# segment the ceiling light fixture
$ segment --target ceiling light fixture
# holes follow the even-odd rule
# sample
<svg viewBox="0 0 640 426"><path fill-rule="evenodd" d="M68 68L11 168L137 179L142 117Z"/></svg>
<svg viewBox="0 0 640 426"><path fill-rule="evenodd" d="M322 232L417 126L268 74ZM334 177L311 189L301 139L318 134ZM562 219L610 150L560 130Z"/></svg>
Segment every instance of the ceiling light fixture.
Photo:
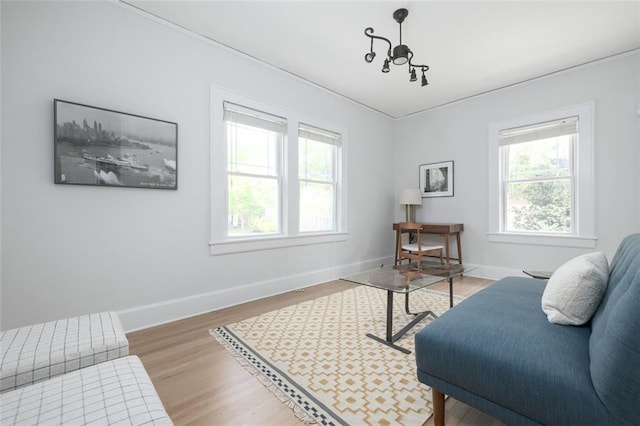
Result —
<svg viewBox="0 0 640 426"><path fill-rule="evenodd" d="M421 86L427 86L428 82L424 73L429 70L429 66L425 65L418 65L412 63L413 54L407 45L402 44L402 24L404 20L408 15L408 9L401 8L396 10L393 14L393 18L399 24L400 28L399 44L393 48L391 41L384 37L373 35L374 29L371 27L366 28L364 32L371 40L370 52L365 54L365 61L370 64L377 54L373 51L373 43L374 39L384 40L388 45L387 57L384 61L382 72L387 74L390 70L389 65L391 61L396 65L403 65L408 63L410 77L409 82L417 81L416 68L421 70L422 74L421 82Z"/></svg>

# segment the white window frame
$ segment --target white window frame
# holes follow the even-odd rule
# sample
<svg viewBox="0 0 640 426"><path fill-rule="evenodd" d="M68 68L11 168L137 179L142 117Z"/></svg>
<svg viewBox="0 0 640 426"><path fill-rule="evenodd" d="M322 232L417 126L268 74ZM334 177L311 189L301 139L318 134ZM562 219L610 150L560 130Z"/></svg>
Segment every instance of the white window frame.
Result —
<svg viewBox="0 0 640 426"><path fill-rule="evenodd" d="M340 175L339 170L342 139L341 135L333 133L338 137L333 141L327 141L332 138L325 136L325 142L335 148L332 161L332 178L330 181L326 180L316 180L297 176L298 181L297 186L299 189L302 183L321 184L329 185L332 187L333 201L333 221L334 230L330 231L302 231L299 222L298 231L302 234L310 235L309 234L325 232L332 232L336 230L338 225L337 223L338 219L336 210L340 204L338 198L338 190L340 183ZM300 131L315 129L316 131L323 132L328 132L328 129L321 129L316 126L313 126L306 123L298 123L298 132L297 147L300 147ZM297 215L300 220L302 215Z"/></svg>
<svg viewBox="0 0 640 426"><path fill-rule="evenodd" d="M209 243L211 255L221 255L298 246L328 243L346 240L348 236L347 227L347 186L345 169L347 149L347 129L339 125L299 114L281 107L268 104L215 86L211 86L211 126L210 149L211 186L210 197L210 239ZM227 146L224 128L224 102L228 102L285 118L287 122L287 127L282 156L282 163L281 232L276 235L232 237L227 236ZM298 147L298 128L300 123L331 131L341 135L341 143L338 147L336 170L338 180L336 202L336 229L328 232L299 232Z"/></svg>
<svg viewBox="0 0 640 426"><path fill-rule="evenodd" d="M597 240L595 232L595 209L594 148L593 137L595 102L588 102L545 112L532 114L496 122L490 124L488 138L489 194L489 227L488 238L489 242L569 247L594 248ZM573 116L578 116L578 141L574 149L575 175L575 193L573 197L574 206L573 229L572 234L563 234L539 232L508 232L503 229L503 210L502 171L503 165L500 161L500 131L520 127L557 120Z"/></svg>
<svg viewBox="0 0 640 426"><path fill-rule="evenodd" d="M267 237L269 236L280 235L283 228L283 222L282 217L284 180L283 176L284 164L284 145L286 142L286 131L287 125L286 120L281 124L282 128L282 132L277 132L277 134L282 136L276 144L275 154L276 160L275 175L263 174L257 174L228 169L229 162L229 158L227 158L225 174L226 173L227 188L232 177L245 177L272 180L276 182L277 194L277 208L279 213L276 225L278 231L263 234L261 235ZM238 105L226 102L222 105L229 104L228 110L233 112L234 108L242 113L262 115L261 111L249 110ZM264 114L264 116L260 117L257 125L264 131L264 122L259 120L264 120L268 123L272 120L277 120L281 118L271 114ZM225 236L231 239L237 239L243 237L234 236L230 236L228 226L225 229ZM229 127L226 127L225 134L225 143L229 143L227 132ZM225 190L225 198L228 203L228 194ZM275 125L276 130L281 126ZM228 155L229 151L224 151Z"/></svg>

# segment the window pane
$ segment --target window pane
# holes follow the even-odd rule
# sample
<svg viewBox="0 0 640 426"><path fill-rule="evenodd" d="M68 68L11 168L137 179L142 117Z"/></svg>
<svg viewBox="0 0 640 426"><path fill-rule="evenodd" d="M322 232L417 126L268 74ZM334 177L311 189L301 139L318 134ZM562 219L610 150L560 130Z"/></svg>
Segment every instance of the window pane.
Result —
<svg viewBox="0 0 640 426"><path fill-rule="evenodd" d="M511 183L507 184L506 203L506 231L527 231L558 232L567 233L571 232L571 179L566 179L537 182L529 182Z"/></svg>
<svg viewBox="0 0 640 426"><path fill-rule="evenodd" d="M299 179L333 182L334 174L334 162L336 146L329 144L304 138L299 138Z"/></svg>
<svg viewBox="0 0 640 426"><path fill-rule="evenodd" d="M507 180L518 180L567 176L571 176L571 148L573 135L569 135L504 146L506 147L501 148L507 151Z"/></svg>
<svg viewBox="0 0 640 426"><path fill-rule="evenodd" d="M273 178L266 178L239 176L230 175L228 183L228 236L246 236L275 233L279 232L279 219L278 180Z"/></svg>
<svg viewBox="0 0 640 426"><path fill-rule="evenodd" d="M278 142L282 135L278 133L267 130L234 123L228 122L226 128L227 133L228 171L235 172L273 176L277 176L277 150Z"/></svg>
<svg viewBox="0 0 640 426"><path fill-rule="evenodd" d="M306 232L335 230L333 207L334 203L333 185L316 183L302 182L300 184L300 232Z"/></svg>

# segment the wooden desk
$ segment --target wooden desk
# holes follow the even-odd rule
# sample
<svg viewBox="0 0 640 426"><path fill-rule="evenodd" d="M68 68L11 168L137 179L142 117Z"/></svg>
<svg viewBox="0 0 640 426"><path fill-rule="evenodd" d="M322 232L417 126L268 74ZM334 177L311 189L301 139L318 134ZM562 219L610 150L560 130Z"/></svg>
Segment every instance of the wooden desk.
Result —
<svg viewBox="0 0 640 426"><path fill-rule="evenodd" d="M449 264L451 260L457 260L459 264L462 264L462 255L460 237L460 232L462 232L464 228L464 224L436 223L423 223L420 232L427 234L433 234L440 235L444 238L445 246L445 256L447 260L447 264ZM450 238L452 235L456 237L457 249L457 258L450 257ZM398 227L398 223L393 223L393 230L397 231ZM398 252L400 247L396 246L396 260L398 257Z"/></svg>

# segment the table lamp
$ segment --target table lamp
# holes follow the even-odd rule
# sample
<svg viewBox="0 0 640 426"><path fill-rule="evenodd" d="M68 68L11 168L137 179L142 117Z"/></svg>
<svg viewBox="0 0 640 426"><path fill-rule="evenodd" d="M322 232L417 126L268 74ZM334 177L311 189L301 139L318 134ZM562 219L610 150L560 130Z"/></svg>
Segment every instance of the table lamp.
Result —
<svg viewBox="0 0 640 426"><path fill-rule="evenodd" d="M422 205L422 195L420 189L402 189L400 193L400 204L406 205L406 222L415 222L415 205Z"/></svg>

